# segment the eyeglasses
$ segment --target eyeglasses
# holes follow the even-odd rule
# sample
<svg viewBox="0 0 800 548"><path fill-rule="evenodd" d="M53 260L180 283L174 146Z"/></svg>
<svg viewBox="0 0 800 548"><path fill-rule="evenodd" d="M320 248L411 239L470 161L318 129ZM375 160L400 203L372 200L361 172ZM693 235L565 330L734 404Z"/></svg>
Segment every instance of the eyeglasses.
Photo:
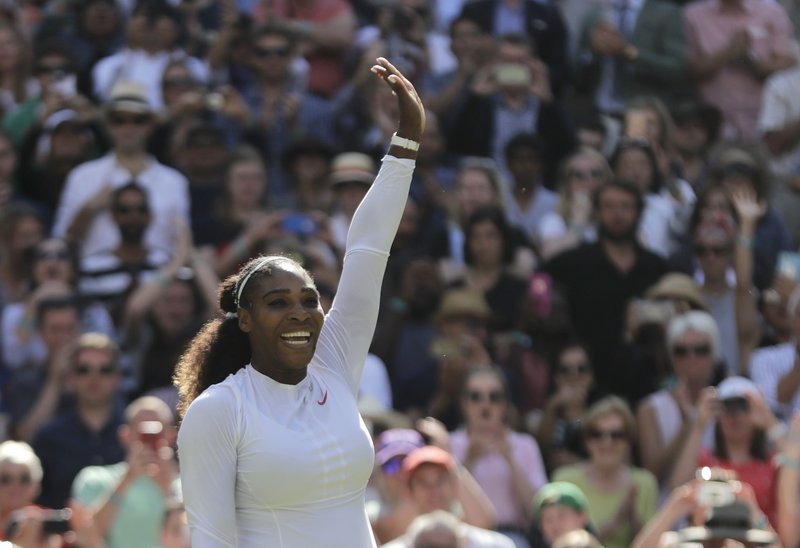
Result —
<svg viewBox="0 0 800 548"><path fill-rule="evenodd" d="M616 430L603 430L594 428L590 428L586 433L586 439L593 441L607 440L612 441L628 441L628 434L623 430L620 429Z"/></svg>
<svg viewBox="0 0 800 548"><path fill-rule="evenodd" d="M108 123L111 125L138 125L140 126L148 124L151 120L151 116L144 114L138 114L130 116L127 116L120 114L113 113L108 116Z"/></svg>
<svg viewBox="0 0 800 548"><path fill-rule="evenodd" d="M119 204L114 207L114 211L121 214L138 213L143 215L149 213L149 209L146 204L132 205Z"/></svg>
<svg viewBox="0 0 800 548"><path fill-rule="evenodd" d="M0 486L5 486L9 485L13 483L18 483L22 485L28 485L32 483L32 478L30 474L22 474L17 476L9 474L0 474Z"/></svg>
<svg viewBox="0 0 800 548"><path fill-rule="evenodd" d="M68 73L72 71L69 65L58 64L60 65L36 65L34 69L35 74L40 75L60 73Z"/></svg>
<svg viewBox="0 0 800 548"><path fill-rule="evenodd" d="M720 257L730 254L730 246L714 246L696 245L695 248L695 253L699 256L705 256L711 254Z"/></svg>
<svg viewBox="0 0 800 548"><path fill-rule="evenodd" d="M37 260L65 260L69 259L69 253L67 249L44 249L40 250L36 250L35 257Z"/></svg>
<svg viewBox="0 0 800 548"><path fill-rule="evenodd" d="M470 390L466 395L468 401L472 403L480 403L486 401L492 404L499 404L505 401L505 394L501 391L497 390L486 392L475 390Z"/></svg>
<svg viewBox="0 0 800 548"><path fill-rule="evenodd" d="M591 178L595 179L599 179L603 177L604 171L600 169L593 169L591 170L573 170L569 171L568 176L571 178L582 180L586 180Z"/></svg>
<svg viewBox="0 0 800 548"><path fill-rule="evenodd" d="M576 376L586 374L591 371L591 365L587 363L583 363L572 366L563 364L558 365L556 369L556 373L560 375L569 376Z"/></svg>
<svg viewBox="0 0 800 548"><path fill-rule="evenodd" d="M685 357L692 353L697 356L702 357L710 356L711 348L709 344L688 345L677 344L673 346L673 355L676 357Z"/></svg>
<svg viewBox="0 0 800 548"><path fill-rule="evenodd" d="M92 365L79 363L75 366L74 371L78 376L87 376L93 373L98 373L103 376L110 376L116 372L116 367L111 363L102 364L98 367L93 367Z"/></svg>
<svg viewBox="0 0 800 548"><path fill-rule="evenodd" d="M385 463L381 465L382 472L386 475L394 475L400 471L402 467L403 457L396 457L389 460Z"/></svg>
<svg viewBox="0 0 800 548"><path fill-rule="evenodd" d="M253 50L255 55L262 58L273 57L287 57L291 52L290 48L286 47L270 48L265 48L257 47Z"/></svg>

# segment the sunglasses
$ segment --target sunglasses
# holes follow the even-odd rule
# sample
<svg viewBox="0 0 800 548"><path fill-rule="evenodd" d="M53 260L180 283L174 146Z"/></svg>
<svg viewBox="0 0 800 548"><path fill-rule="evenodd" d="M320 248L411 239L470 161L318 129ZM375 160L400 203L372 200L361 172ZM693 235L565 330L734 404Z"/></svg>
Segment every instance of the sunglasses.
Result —
<svg viewBox="0 0 800 548"><path fill-rule="evenodd" d="M750 407L748 400L743 397L733 397L722 400L721 402L724 413L731 415L741 413L749 413Z"/></svg>
<svg viewBox="0 0 800 548"><path fill-rule="evenodd" d="M80 363L75 366L74 371L78 376L87 376L92 373L98 373L103 376L110 376L116 372L116 367L110 363L103 364L98 367L94 367L88 364L80 364Z"/></svg>
<svg viewBox="0 0 800 548"><path fill-rule="evenodd" d="M37 65L34 69L34 73L38 75L52 74L59 73L69 73L72 69L67 65Z"/></svg>
<svg viewBox="0 0 800 548"><path fill-rule="evenodd" d="M286 57L290 54L291 50L287 47L273 48L263 48L257 47L253 50L255 55L262 58L275 57Z"/></svg>
<svg viewBox="0 0 800 548"><path fill-rule="evenodd" d="M494 391L484 392L476 390L467 391L466 397L469 402L476 403L487 401L492 404L499 404L505 402L505 396L502 391L496 390Z"/></svg>
<svg viewBox="0 0 800 548"><path fill-rule="evenodd" d="M705 256L711 254L720 257L728 255L730 252L730 246L712 246L696 245L695 248L695 253L699 256Z"/></svg>
<svg viewBox="0 0 800 548"><path fill-rule="evenodd" d="M591 366L587 363L582 363L574 366L562 365L558 365L556 369L556 373L560 375L569 376L576 376L586 374L591 371Z"/></svg>
<svg viewBox="0 0 800 548"><path fill-rule="evenodd" d="M134 213L145 214L149 213L149 209L146 205L142 204L138 205L127 205L119 204L114 207L115 212L122 214Z"/></svg>
<svg viewBox="0 0 800 548"><path fill-rule="evenodd" d="M382 472L386 475L394 475L400 471L402 467L403 461L403 457L397 457L389 460L385 463L381 465Z"/></svg>
<svg viewBox="0 0 800 548"><path fill-rule="evenodd" d="M142 126L148 124L151 120L151 116L144 114L139 114L131 116L127 116L119 114L110 114L108 117L108 121L110 125L120 126L123 125L135 125Z"/></svg>
<svg viewBox="0 0 800 548"><path fill-rule="evenodd" d="M161 83L165 87L193 87L199 83L191 78L169 78L171 79L166 79Z"/></svg>
<svg viewBox="0 0 800 548"><path fill-rule="evenodd" d="M68 250L64 249L45 249L36 251L35 256L36 260L65 260L69 259L69 254Z"/></svg>
<svg viewBox="0 0 800 548"><path fill-rule="evenodd" d="M591 178L595 179L599 179L603 177L604 173L601 169L594 169L590 170L572 170L568 173L569 177L581 180L586 180Z"/></svg>
<svg viewBox="0 0 800 548"><path fill-rule="evenodd" d="M689 345L676 344L673 348L673 355L677 357L685 357L692 353L697 356L704 357L709 356L711 352L711 348L709 344Z"/></svg>
<svg viewBox="0 0 800 548"><path fill-rule="evenodd" d="M605 440L614 441L628 441L628 434L623 430L603 430L594 428L590 428L586 433L586 439L593 441Z"/></svg>
<svg viewBox="0 0 800 548"><path fill-rule="evenodd" d="M18 483L22 485L28 485L32 483L32 478L30 474L24 474L17 476L12 475L8 474L0 474L0 486L5 486L9 485L13 483Z"/></svg>

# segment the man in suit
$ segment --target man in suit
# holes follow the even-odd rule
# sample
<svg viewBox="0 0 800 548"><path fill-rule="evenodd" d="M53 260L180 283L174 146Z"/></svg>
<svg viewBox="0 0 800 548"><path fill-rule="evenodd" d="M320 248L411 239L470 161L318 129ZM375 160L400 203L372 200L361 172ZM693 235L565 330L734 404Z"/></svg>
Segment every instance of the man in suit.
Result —
<svg viewBox="0 0 800 548"><path fill-rule="evenodd" d="M687 95L689 91L685 58L684 33L680 8L672 2L665 0L611 0L606 8L600 3L586 15L581 30L581 43L576 61L576 85L588 101L592 101L601 112L612 115L620 114L627 100L638 95L655 95L669 104L677 98Z"/></svg>

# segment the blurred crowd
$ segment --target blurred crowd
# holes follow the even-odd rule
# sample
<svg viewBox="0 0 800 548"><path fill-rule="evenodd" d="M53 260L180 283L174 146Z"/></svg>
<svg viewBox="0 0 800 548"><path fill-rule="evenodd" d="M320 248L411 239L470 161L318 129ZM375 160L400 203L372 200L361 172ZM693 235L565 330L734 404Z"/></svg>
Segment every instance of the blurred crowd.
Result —
<svg viewBox="0 0 800 548"><path fill-rule="evenodd" d="M189 543L175 451L175 363L202 324L217 314L217 284L258 254L290 254L313 273L326 310L335 297L350 219L370 186L396 124L396 103L367 68L384 55L413 81L427 108L427 123L409 198L386 270L378 324L358 395L361 412L375 439L376 466L367 491L367 508L379 546L458 547L800 546L800 396L800 8L786 0L0 0L0 440L0 538L20 546L181 547Z"/></svg>

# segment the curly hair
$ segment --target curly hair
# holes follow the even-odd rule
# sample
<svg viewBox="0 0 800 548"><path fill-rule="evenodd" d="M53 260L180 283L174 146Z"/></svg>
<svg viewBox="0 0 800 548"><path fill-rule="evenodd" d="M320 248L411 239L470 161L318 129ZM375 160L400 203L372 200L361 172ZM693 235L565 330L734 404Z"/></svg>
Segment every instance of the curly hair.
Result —
<svg viewBox="0 0 800 548"><path fill-rule="evenodd" d="M218 290L219 305L225 317L215 318L207 322L191 342L178 361L173 381L179 392L178 414L182 417L194 399L210 386L221 382L244 367L250 362L252 353L249 335L240 329L237 312L239 308L250 309L252 305L251 295L255 284L249 283L256 279L270 277L273 273L273 269L297 269L307 273L300 264L288 257L276 255L256 257L244 265L238 273L230 276L221 283Z"/></svg>

